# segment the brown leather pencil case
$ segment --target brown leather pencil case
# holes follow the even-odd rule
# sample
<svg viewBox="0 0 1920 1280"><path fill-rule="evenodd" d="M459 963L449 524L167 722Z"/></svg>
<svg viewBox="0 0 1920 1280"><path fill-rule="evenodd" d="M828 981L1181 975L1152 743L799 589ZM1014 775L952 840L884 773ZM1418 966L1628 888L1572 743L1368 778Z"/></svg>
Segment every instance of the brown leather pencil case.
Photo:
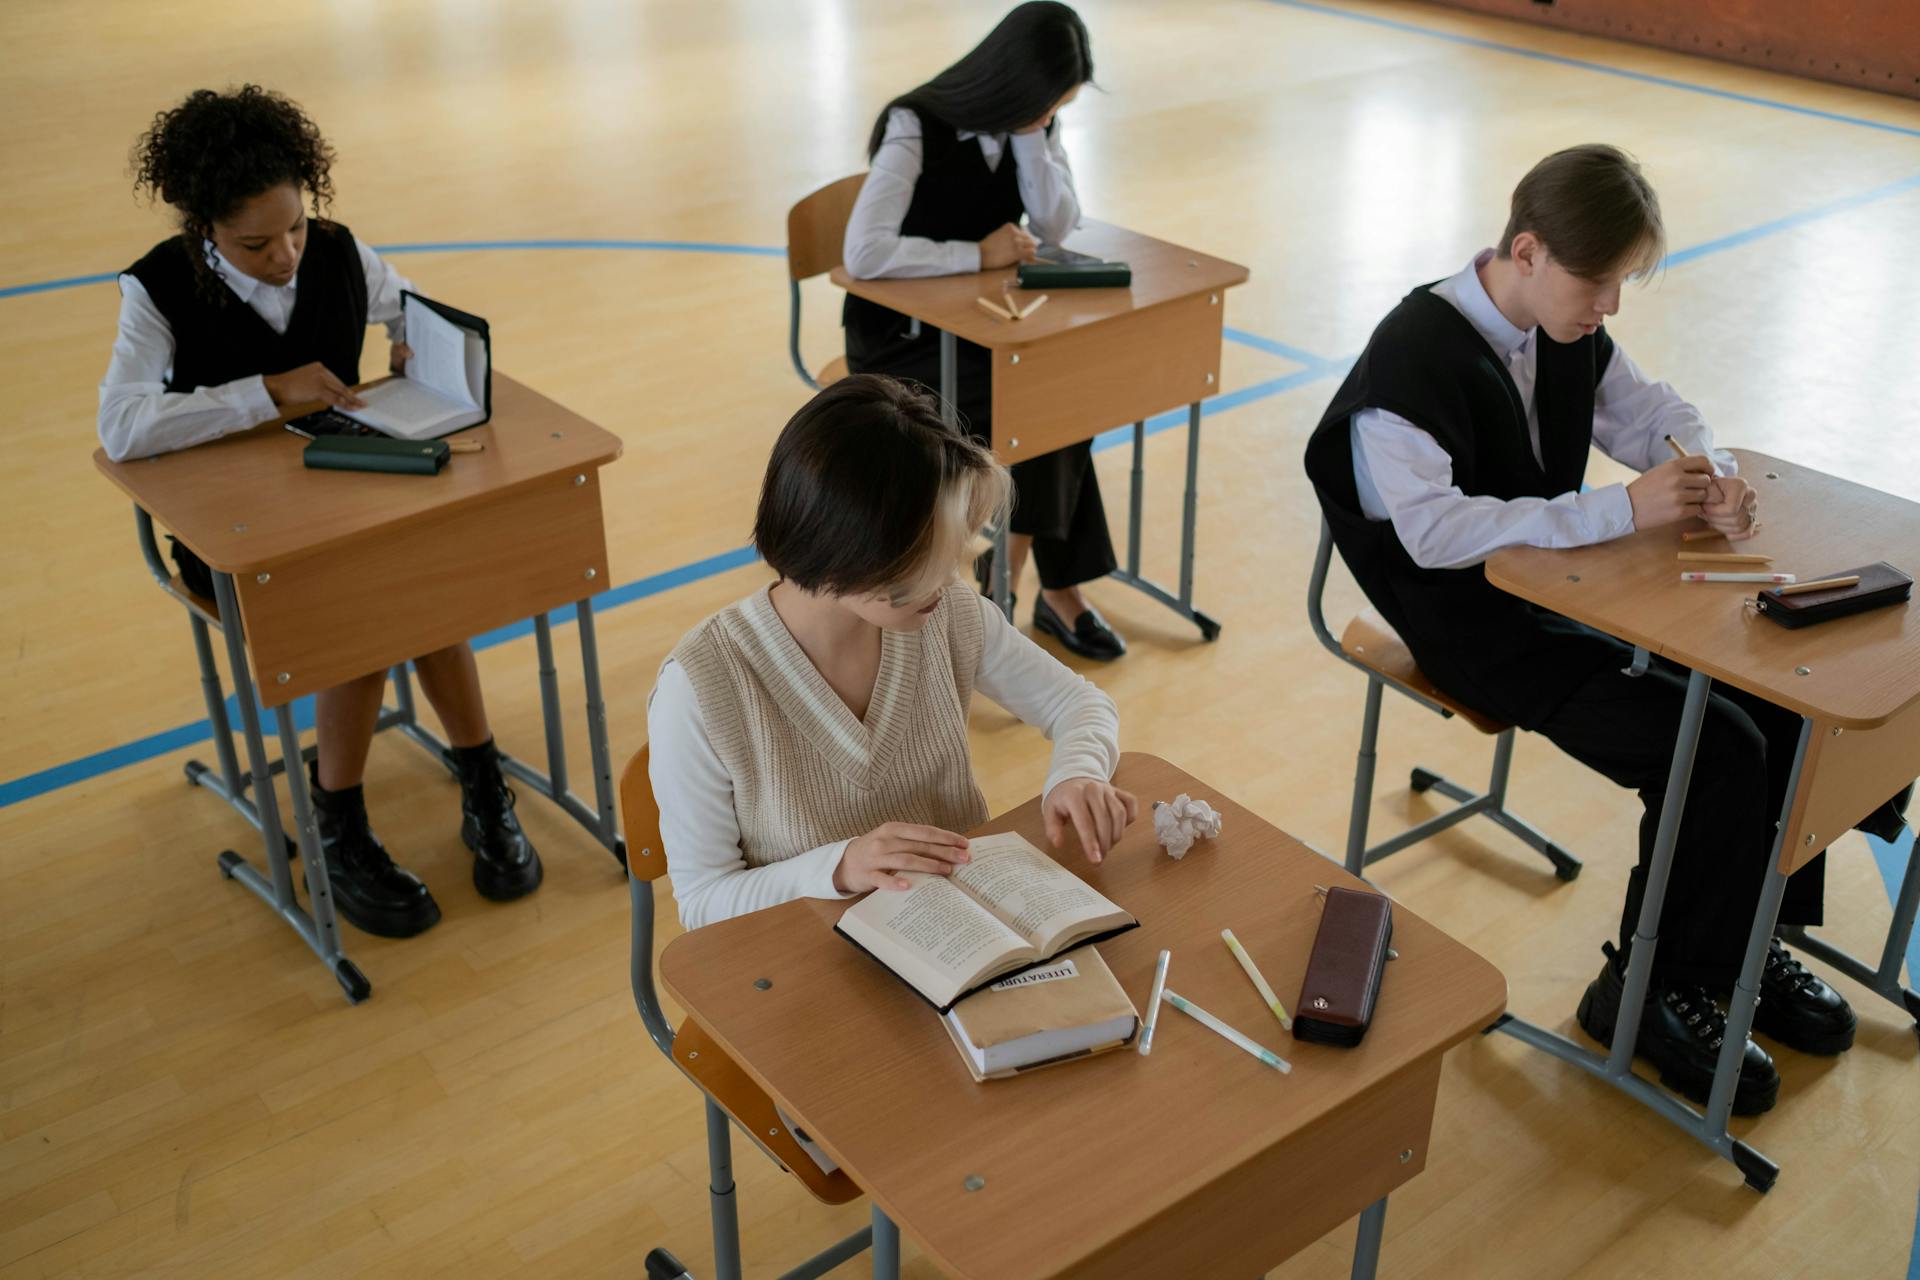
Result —
<svg viewBox="0 0 1920 1280"><path fill-rule="evenodd" d="M1359 1044L1368 1029L1379 992L1392 932L1391 904L1384 895L1336 887L1329 890L1308 963L1292 1031L1297 1040L1350 1047Z"/></svg>
<svg viewBox="0 0 1920 1280"><path fill-rule="evenodd" d="M1821 576L1826 577L1859 576L1858 584L1811 591L1782 593L1778 588L1758 592L1757 605L1762 614L1782 626L1798 628L1888 605L1904 602L1910 598L1913 578L1885 561Z"/></svg>

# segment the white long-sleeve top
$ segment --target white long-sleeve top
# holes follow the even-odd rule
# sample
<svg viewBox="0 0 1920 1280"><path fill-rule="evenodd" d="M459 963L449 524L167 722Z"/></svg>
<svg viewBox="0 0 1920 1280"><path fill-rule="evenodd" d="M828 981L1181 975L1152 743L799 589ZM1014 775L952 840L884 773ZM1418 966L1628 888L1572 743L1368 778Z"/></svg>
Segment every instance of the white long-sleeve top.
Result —
<svg viewBox="0 0 1920 1280"><path fill-rule="evenodd" d="M918 115L908 108L890 110L881 146L875 154L845 231L843 258L848 273L858 279L903 278L975 273L981 270L978 242L937 240L900 235L924 163L922 129ZM1080 211L1069 163L1057 124L1053 129L1014 134L982 135L958 131L959 140L977 139L989 169L996 172L1009 147L1017 164L1018 187L1031 232L1044 243L1059 243L1080 224Z"/></svg>
<svg viewBox="0 0 1920 1280"><path fill-rule="evenodd" d="M1466 495L1453 483L1451 458L1431 435L1398 414L1375 408L1355 413L1350 434L1356 487L1364 516L1389 521L1414 562L1428 569L1474 566L1506 546L1573 547L1609 540L1633 531L1631 501L1621 483L1544 498L1501 499ZM1713 435L1698 410L1666 383L1650 381L1617 343L1595 392L1593 441L1608 457L1641 472L1673 456L1663 439L1670 434L1690 452L1709 453L1725 475L1737 471L1732 455L1712 450ZM1477 272L1493 256L1490 248L1431 291L1457 309L1504 361L1527 412L1528 430L1536 460L1543 459L1534 397L1539 329L1521 330L1508 321L1489 296Z"/></svg>
<svg viewBox="0 0 1920 1280"><path fill-rule="evenodd" d="M850 839L832 842L763 866L749 867L742 853L731 778L709 740L691 680L676 662L665 663L649 702L650 777L659 805L664 848L682 925L690 929L803 897L842 899L833 877ZM1110 697L1013 627L988 598L974 597L981 612L983 642L975 689L1041 732L1054 744L1044 794L1070 778L1109 779L1119 762L1118 713Z"/></svg>
<svg viewBox="0 0 1920 1280"><path fill-rule="evenodd" d="M220 385L183 392L167 391L176 345L170 325L137 277L123 273L118 280L121 296L117 331L108 368L99 388L98 433L106 454L116 461L179 450L271 421L282 413L264 386L264 374L286 372L275 369ZM215 271L228 288L259 315L276 333L285 334L293 312L299 278L278 287L241 272L209 246ZM399 341L401 293L413 285L357 238L355 244L366 281L370 323L386 324L390 340Z"/></svg>

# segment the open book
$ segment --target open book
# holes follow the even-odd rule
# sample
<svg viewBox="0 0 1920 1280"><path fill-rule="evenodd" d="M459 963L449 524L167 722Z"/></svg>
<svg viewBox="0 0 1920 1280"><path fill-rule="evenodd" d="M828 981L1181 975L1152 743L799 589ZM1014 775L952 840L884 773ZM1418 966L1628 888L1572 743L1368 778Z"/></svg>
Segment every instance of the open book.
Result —
<svg viewBox="0 0 1920 1280"><path fill-rule="evenodd" d="M882 963L943 1013L960 997L994 980L1046 961L1071 948L1110 937L1138 925L1137 920L1015 833L1002 833L970 841L971 861L948 876L909 872L902 875L914 886L907 891L876 890L843 914L835 930Z"/></svg>
<svg viewBox="0 0 1920 1280"><path fill-rule="evenodd" d="M412 352L403 374L360 391L363 407L338 409L340 413L395 438L417 441L431 439L487 421L490 416L490 338L486 321L404 290L402 294L403 340Z"/></svg>

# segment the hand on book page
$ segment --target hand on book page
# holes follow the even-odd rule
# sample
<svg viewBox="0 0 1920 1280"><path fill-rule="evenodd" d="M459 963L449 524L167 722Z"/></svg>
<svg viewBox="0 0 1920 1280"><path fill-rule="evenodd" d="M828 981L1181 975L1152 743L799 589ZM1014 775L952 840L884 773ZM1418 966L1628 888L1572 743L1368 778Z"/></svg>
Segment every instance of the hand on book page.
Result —
<svg viewBox="0 0 1920 1280"><path fill-rule="evenodd" d="M1048 795L1043 806L1046 833L1054 848L1061 848L1069 825L1074 830L1089 861L1098 863L1120 838L1125 829L1138 815L1138 803L1135 796L1104 781L1090 778L1071 778L1058 783Z"/></svg>
<svg viewBox="0 0 1920 1280"><path fill-rule="evenodd" d="M884 824L849 842L833 875L835 888L842 893L856 893L871 889L905 891L913 886L901 873L918 872L939 875L950 874L954 865L969 861L967 838L933 826L896 822Z"/></svg>

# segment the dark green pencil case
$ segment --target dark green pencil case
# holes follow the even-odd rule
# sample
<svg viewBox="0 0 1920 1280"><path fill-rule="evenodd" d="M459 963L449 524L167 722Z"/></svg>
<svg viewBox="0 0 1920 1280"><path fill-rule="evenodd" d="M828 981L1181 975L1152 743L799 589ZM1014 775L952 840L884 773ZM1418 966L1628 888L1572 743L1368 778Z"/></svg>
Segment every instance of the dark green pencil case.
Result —
<svg viewBox="0 0 1920 1280"><path fill-rule="evenodd" d="M1017 270L1018 286L1026 290L1085 288L1128 287L1131 283L1131 267L1123 262L1054 263L1041 261L1020 264Z"/></svg>
<svg viewBox="0 0 1920 1280"><path fill-rule="evenodd" d="M379 436L322 436L309 441L303 452L304 465L308 468L432 475L438 473L450 458L450 449L444 440L408 441Z"/></svg>

